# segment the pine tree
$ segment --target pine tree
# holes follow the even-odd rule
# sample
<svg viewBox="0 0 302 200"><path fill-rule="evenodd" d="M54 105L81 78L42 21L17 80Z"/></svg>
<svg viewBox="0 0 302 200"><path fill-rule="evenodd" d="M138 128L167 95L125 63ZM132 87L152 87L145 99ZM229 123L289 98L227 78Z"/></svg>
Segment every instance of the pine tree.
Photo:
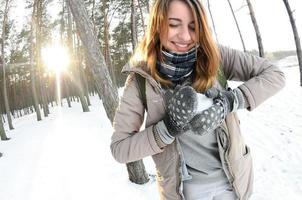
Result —
<svg viewBox="0 0 302 200"><path fill-rule="evenodd" d="M5 43L7 27L7 20L9 9L9 5L10 7L11 0L5 0L5 6L3 14L2 31L1 51L2 57L2 79L3 93L5 108L6 113L10 130L14 129L12 122L11 114L8 96L7 92L6 73L6 67L5 50L4 52L5 47Z"/></svg>

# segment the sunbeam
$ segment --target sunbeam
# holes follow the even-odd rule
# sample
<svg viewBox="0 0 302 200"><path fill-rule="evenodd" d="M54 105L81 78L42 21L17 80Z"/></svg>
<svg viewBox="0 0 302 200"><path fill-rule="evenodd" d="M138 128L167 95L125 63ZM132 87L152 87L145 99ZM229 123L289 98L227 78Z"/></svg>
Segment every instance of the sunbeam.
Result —
<svg viewBox="0 0 302 200"><path fill-rule="evenodd" d="M56 76L56 96L58 104L59 105L61 105L61 84L60 86L61 80L61 73L66 70L69 65L70 61L70 60L67 49L60 45L52 45L54 46L49 46L42 49L42 56L43 62L45 66L50 71L51 71L55 72Z"/></svg>

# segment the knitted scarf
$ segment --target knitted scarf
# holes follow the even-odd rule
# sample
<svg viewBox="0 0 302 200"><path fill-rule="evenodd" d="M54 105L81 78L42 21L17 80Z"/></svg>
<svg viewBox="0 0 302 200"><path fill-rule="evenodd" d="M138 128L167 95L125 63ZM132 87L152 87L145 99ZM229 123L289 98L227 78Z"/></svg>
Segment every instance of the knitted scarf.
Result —
<svg viewBox="0 0 302 200"><path fill-rule="evenodd" d="M163 62L157 61L157 70L166 78L172 81L173 82L178 82L189 76L193 71L195 66L196 60L196 51L197 47L193 48L187 52L181 53L171 52L163 50L162 51Z"/></svg>

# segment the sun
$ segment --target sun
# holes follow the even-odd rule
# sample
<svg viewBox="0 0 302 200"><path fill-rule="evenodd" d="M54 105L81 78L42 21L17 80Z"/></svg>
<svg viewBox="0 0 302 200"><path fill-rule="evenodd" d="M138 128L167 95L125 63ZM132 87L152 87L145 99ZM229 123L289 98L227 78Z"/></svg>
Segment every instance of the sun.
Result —
<svg viewBox="0 0 302 200"><path fill-rule="evenodd" d="M53 46L49 46L42 49L42 58L43 62L48 69L52 71L59 72L65 71L67 68L70 62L70 60L68 52L66 48L60 45L55 45Z"/></svg>

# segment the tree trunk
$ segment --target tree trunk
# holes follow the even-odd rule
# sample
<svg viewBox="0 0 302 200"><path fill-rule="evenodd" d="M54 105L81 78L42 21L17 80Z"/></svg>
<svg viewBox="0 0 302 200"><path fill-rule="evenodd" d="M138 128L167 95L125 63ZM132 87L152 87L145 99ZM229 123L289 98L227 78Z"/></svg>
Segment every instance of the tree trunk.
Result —
<svg viewBox="0 0 302 200"><path fill-rule="evenodd" d="M67 30L68 40L68 46L71 52L72 57L74 61L72 64L73 66L73 77L77 93L80 100L83 112L88 112L90 111L86 100L84 96L83 84L82 83L80 76L80 67L79 53L77 49L76 44L74 45L72 34L72 23L70 10L68 7L67 11L68 15L68 26Z"/></svg>
<svg viewBox="0 0 302 200"><path fill-rule="evenodd" d="M9 139L6 134L3 123L2 119L2 115L0 114L1 115L0 120L0 136L1 140L5 141L3 140L9 140Z"/></svg>
<svg viewBox="0 0 302 200"><path fill-rule="evenodd" d="M43 109L44 116L47 117L49 113L48 102L46 94L45 82L44 84L43 79L43 72L41 58L41 44L42 40L41 36L42 24L42 1L44 0L36 0L36 3L33 5L36 5L36 13L37 11L35 23L36 31L36 61L37 65L36 67L38 72L38 76L39 82L38 84L41 102Z"/></svg>
<svg viewBox="0 0 302 200"><path fill-rule="evenodd" d="M81 78L83 83L84 89L84 95L85 95L88 106L91 106L91 104L89 96L89 91L87 79L85 75L85 72L83 68L81 66L80 70Z"/></svg>
<svg viewBox="0 0 302 200"><path fill-rule="evenodd" d="M3 93L5 108L7 116L9 127L10 130L14 129L12 122L12 118L11 118L9 102L7 93L6 76L6 69L5 54L4 49L6 33L7 17L9 8L9 4L10 0L6 0L5 3L5 7L3 16L2 31L2 42L1 46L2 60L2 71L3 79L2 77L3 85Z"/></svg>
<svg viewBox="0 0 302 200"><path fill-rule="evenodd" d="M88 102L84 95L84 91L82 82L81 82L80 71L80 67L81 67L79 62L77 60L75 64L74 62L74 71L73 69L74 76L77 81L77 86L78 96L80 100L83 112L87 112L91 111L89 109ZM81 83L79 83L80 81Z"/></svg>
<svg viewBox="0 0 302 200"><path fill-rule="evenodd" d="M63 95L64 95L67 101L68 107L71 107L70 94L67 82L67 78L64 73L61 73L61 79L64 93L61 94L63 94L62 97L63 99ZM65 44L63 36L65 31L65 17L64 19L66 5L65 2L65 0L63 0L62 3L62 14L61 18L60 31L61 43L63 43ZM63 105L63 102L61 102L61 105Z"/></svg>
<svg viewBox="0 0 302 200"><path fill-rule="evenodd" d="M263 46L262 40L259 28L257 22L254 12L252 5L250 1L251 0L246 0L247 2L250 13L251 18L255 31L258 44L259 56L261 57L265 57Z"/></svg>
<svg viewBox="0 0 302 200"><path fill-rule="evenodd" d="M71 107L71 102L70 98L71 96L69 84L69 79L68 75L63 74L62 83L63 81L64 93L67 101L68 107Z"/></svg>
<svg viewBox="0 0 302 200"><path fill-rule="evenodd" d="M135 183L139 184L143 184L148 182L149 180L149 178L145 170L143 160L139 160L137 161L131 162L126 164L127 166L128 173L129 177L129 180ZM131 0L131 31L132 41L132 45L133 53L138 43L137 34L136 18L135 5L135 0Z"/></svg>
<svg viewBox="0 0 302 200"><path fill-rule="evenodd" d="M30 38L30 70L31 68L30 74L31 82L31 86L33 97L33 105L36 112L37 117L37 121L38 121L42 120L41 113L40 111L38 97L36 87L36 75L37 75L34 64L33 63L34 50L33 46L34 44L33 40L34 30L34 24L35 26L34 20L36 12L36 1L34 1L34 3L32 15Z"/></svg>
<svg viewBox="0 0 302 200"><path fill-rule="evenodd" d="M115 71L112 65L112 63L110 55L109 38L109 29L108 14L109 10L106 5L107 5L107 0L103 0L103 7L102 5L104 16L104 46L103 51L106 64L112 79L114 85L116 85Z"/></svg>
<svg viewBox="0 0 302 200"><path fill-rule="evenodd" d="M132 45L133 53L136 47L138 42L137 39L137 34L136 19L135 5L134 1L136 0L131 0L131 31L132 41Z"/></svg>
<svg viewBox="0 0 302 200"><path fill-rule="evenodd" d="M74 73L78 84L77 84L79 91L79 96L83 111L84 112L89 112L89 97L86 96L85 86L82 77L82 68L83 70L81 63L82 63L82 59L80 49L80 42L77 36L76 37L75 48L75 54L77 59L74 60L76 60L75 69L75 73Z"/></svg>
<svg viewBox="0 0 302 200"><path fill-rule="evenodd" d="M289 16L290 21L292 28L295 41L297 54L299 66L300 72L300 86L302 86L302 56L301 45L299 36L298 31L296 26L294 17L293 16L293 11L292 13L291 8L288 2L288 0L283 0L284 3L288 14Z"/></svg>
<svg viewBox="0 0 302 200"><path fill-rule="evenodd" d="M211 1L207 0L208 9L211 19L213 27L213 28L215 34L217 43L219 43L218 40L219 42L218 38L218 35L217 34L215 25L211 10L210 2Z"/></svg>
<svg viewBox="0 0 302 200"><path fill-rule="evenodd" d="M146 0L146 5L148 13L150 13L150 11L149 0Z"/></svg>
<svg viewBox="0 0 302 200"><path fill-rule="evenodd" d="M84 94L85 98L86 96L87 105L90 106L91 106L90 100L89 97L89 91L87 79L85 72L83 67L80 66L79 68L80 78L82 82ZM83 59L84 59L82 55L78 57L80 58L80 63L82 63Z"/></svg>
<svg viewBox="0 0 302 200"><path fill-rule="evenodd" d="M93 87L95 92L96 91L98 95L100 100L102 100L102 95L100 93L101 91L97 89L96 81L94 81L94 78L92 72L93 74L92 70L89 70L89 72L92 76L90 78L90 84L92 85L92 89ZM87 65L88 69L92 69L92 64L89 59L88 56L89 55L85 55L85 59L86 67ZM86 54L88 53L84 53Z"/></svg>
<svg viewBox="0 0 302 200"><path fill-rule="evenodd" d="M69 5L77 26L78 33L89 58L90 66L93 68L91 69L96 85L97 89L101 95L103 102L104 108L109 119L112 124L114 116L118 103L118 97L117 86L113 84L112 80L110 78L109 72L107 67L103 56L100 50L98 41L96 36L93 31L93 26L89 18L86 10L84 6L83 1L79 0L68 0ZM137 169L143 169L141 165L144 165L139 163L143 161L137 161L131 166L130 164L129 167L134 170L130 170L134 173L129 174L129 178L136 183L141 183L140 179L141 180L146 180Z"/></svg>
<svg viewBox="0 0 302 200"><path fill-rule="evenodd" d="M95 33L96 32L96 28L95 17L95 0L93 0L92 3L91 17L93 25L93 29Z"/></svg>
<svg viewBox="0 0 302 200"><path fill-rule="evenodd" d="M246 48L245 45L241 32L238 22L236 17L231 3L230 0L227 0L231 10L232 14L233 17L238 31L241 41L244 52L246 52Z"/></svg>
<svg viewBox="0 0 302 200"><path fill-rule="evenodd" d="M114 116L118 103L118 99L117 86L113 84L108 72L103 55L101 53L98 41L96 36L93 31L93 26L88 16L87 12L83 3L84 1L68 0L69 5L75 21L77 26L77 31L89 58L91 65L92 69L91 70L96 83L97 88L102 96L104 106L107 115L112 123Z"/></svg>
<svg viewBox="0 0 302 200"><path fill-rule="evenodd" d="M130 181L135 183L138 184L144 184L148 182L149 181L149 177L145 170L145 166L144 165L143 160L140 160L138 161L127 163L127 169Z"/></svg>
<svg viewBox="0 0 302 200"><path fill-rule="evenodd" d="M144 22L144 18L142 9L140 1L142 0L137 0L139 11L140 9L141 24L142 22L143 32L145 36L145 27L146 29Z"/></svg>

